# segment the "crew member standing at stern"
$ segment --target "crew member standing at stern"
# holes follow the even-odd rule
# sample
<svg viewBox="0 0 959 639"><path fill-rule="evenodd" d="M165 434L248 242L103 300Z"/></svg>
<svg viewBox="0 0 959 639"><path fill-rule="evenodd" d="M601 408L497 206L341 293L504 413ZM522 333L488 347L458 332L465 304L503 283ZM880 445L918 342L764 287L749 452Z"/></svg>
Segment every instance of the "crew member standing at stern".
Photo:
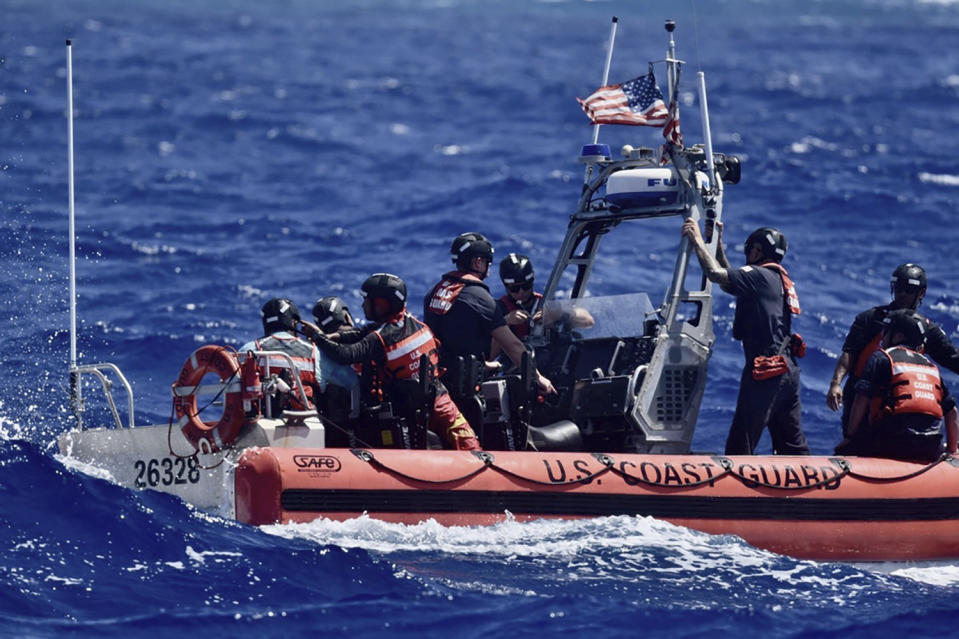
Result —
<svg viewBox="0 0 959 639"><path fill-rule="evenodd" d="M779 230L766 227L758 229L748 237L744 245L746 265L738 269L731 269L722 246L722 225L716 225L720 234L716 258L710 254L695 220L686 219L681 232L690 240L706 277L737 299L732 336L742 342L745 358L737 403L725 450L726 455L753 454L764 428L769 427L774 454L809 455L809 449L801 427L800 372L795 356L802 356L801 337L791 334L791 317L800 313L799 301L793 284L781 263L787 248L786 238Z"/></svg>

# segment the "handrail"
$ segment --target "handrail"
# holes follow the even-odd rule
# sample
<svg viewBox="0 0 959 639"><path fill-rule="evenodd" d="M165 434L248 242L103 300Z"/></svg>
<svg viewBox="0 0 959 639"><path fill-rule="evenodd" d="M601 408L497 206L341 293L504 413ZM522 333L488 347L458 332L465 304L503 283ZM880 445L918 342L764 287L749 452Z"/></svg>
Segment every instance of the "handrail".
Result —
<svg viewBox="0 0 959 639"><path fill-rule="evenodd" d="M98 363L71 367L70 374L78 375L78 388L79 386L79 376L85 373L92 374L99 379L111 410L115 422L118 428L124 428L111 392L113 383L107 378L103 371L104 369L113 372L119 379L127 392L128 402L129 429L134 427L134 399L132 387L118 367L111 363ZM82 430L82 410L76 412L78 425Z"/></svg>
<svg viewBox="0 0 959 639"><path fill-rule="evenodd" d="M287 352L276 351L248 350L243 353L250 353L255 357L266 357L266 362L264 368L268 376L270 373L270 357L276 356L284 359L289 365L289 369L296 374L291 375L303 405L308 407L311 403L308 398L297 368L292 358Z"/></svg>

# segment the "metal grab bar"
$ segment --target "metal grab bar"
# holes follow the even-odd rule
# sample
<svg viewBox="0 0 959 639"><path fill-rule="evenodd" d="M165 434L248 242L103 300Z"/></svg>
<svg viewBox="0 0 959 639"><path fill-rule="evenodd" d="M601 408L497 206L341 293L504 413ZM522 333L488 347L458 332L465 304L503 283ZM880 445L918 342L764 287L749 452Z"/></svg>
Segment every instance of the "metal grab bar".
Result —
<svg viewBox="0 0 959 639"><path fill-rule="evenodd" d="M112 393L113 384L102 371L106 370L114 373L123 385L127 393L128 401L129 428L134 428L134 399L131 385L117 366L111 363L99 363L72 367L70 371L70 375L76 375L78 380L81 375L85 373L92 374L99 379L115 422L118 428L123 428L123 424L120 418ZM82 430L82 409L76 413L78 425Z"/></svg>
<svg viewBox="0 0 959 639"><path fill-rule="evenodd" d="M270 368L270 357L279 357L285 360L288 364L290 370L294 373L292 377L303 406L309 406L311 405L299 374L299 370L295 364L292 358L288 353L279 351L270 351L251 350L242 352L245 354L251 353L255 358L266 357L264 368L267 376L271 373Z"/></svg>

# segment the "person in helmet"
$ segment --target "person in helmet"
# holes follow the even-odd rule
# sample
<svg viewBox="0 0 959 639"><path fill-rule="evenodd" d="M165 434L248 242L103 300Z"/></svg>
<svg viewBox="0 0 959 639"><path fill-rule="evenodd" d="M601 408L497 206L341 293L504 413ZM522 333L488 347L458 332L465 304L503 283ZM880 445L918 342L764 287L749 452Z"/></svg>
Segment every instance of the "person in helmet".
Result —
<svg viewBox="0 0 959 639"><path fill-rule="evenodd" d="M372 324L369 331L348 333L341 341L352 343L336 343L319 330L310 330L311 338L324 355L343 365L361 364L365 375L370 375L370 385L376 402L387 401L402 402L404 398L393 396L397 389L396 380L420 379L420 375L429 374L436 391L428 426L448 447L460 450L479 450L480 446L476 435L451 398L436 374L438 344L429 328L406 311L407 289L404 281L396 275L385 273L375 273L365 280L361 287L364 315ZM430 364L427 371L421 370L421 357L425 353Z"/></svg>
<svg viewBox="0 0 959 639"><path fill-rule="evenodd" d="M355 324L349 309L339 297L333 296L326 296L317 300L313 307L312 312L316 324L309 324L309 330L321 332L334 341L341 341L342 334L356 331ZM304 330L308 335L313 333Z"/></svg>
<svg viewBox="0 0 959 639"><path fill-rule="evenodd" d="M523 254L511 253L500 262L499 269L500 278L506 290L505 294L496 301L496 311L501 313L510 329L522 341L529 335L533 324L543 322L547 325L552 325L560 321L565 321L570 329L587 328L593 326L595 320L586 309L566 306L542 307L542 295L534 291L535 273L530 259ZM496 359L501 351L495 340L491 347L490 359Z"/></svg>
<svg viewBox="0 0 959 639"><path fill-rule="evenodd" d="M959 438L959 414L956 409L956 403L942 382L938 367L922 354L926 333L926 320L909 309L896 309L888 312L882 321L880 348L872 353L856 383L856 392L850 412L848 428L843 440L836 448L836 454L881 457L930 462L938 458L942 450L941 419L946 421L946 451L955 455Z"/></svg>
<svg viewBox="0 0 959 639"><path fill-rule="evenodd" d="M260 362L261 373L265 375L278 373L291 388L291 392L277 396L271 404L272 413L275 417L285 408L304 410L314 408L313 395L325 390L329 382L347 388L358 386L358 378L350 368L323 361L316 347L308 340L297 335L297 326L302 323L296 303L286 298L275 298L266 302L261 309L263 337L246 343L239 350L240 355L253 351L271 351L288 354L296 370L290 371L290 361L283 357L263 357ZM305 406L295 391L294 373L299 377L308 395L308 402Z"/></svg>
<svg viewBox="0 0 959 639"><path fill-rule="evenodd" d="M531 323L542 318L541 300L543 296L533 290L535 275L532 263L526 255L511 253L499 263L499 276L507 292L496 301L497 312L502 314L511 331L520 339L524 339L529 333Z"/></svg>
<svg viewBox="0 0 959 639"><path fill-rule="evenodd" d="M785 236L777 228L763 227L750 234L744 245L746 265L737 269L731 268L722 245L723 225L717 224L718 237L716 257L710 253L696 221L689 219L684 222L681 233L691 242L706 277L736 298L733 337L742 342L745 360L735 412L725 448L726 455L753 454L764 429L769 429L775 454L808 455L809 450L801 425L800 372L796 357L801 354L798 335L791 333L792 316L801 313L794 284L781 264L788 247ZM775 361L777 366L765 371L764 362Z"/></svg>
<svg viewBox="0 0 959 639"><path fill-rule="evenodd" d="M471 232L459 235L452 242L450 251L455 270L446 273L424 298L424 320L440 341L439 358L440 367L456 372L458 359L488 362L494 342L516 366L520 366L525 349L523 344L510 329L483 280L488 277L494 253L492 244L480 233ZM458 390L454 398L473 426L478 429L482 422L482 410L475 407L475 393L465 389L462 395ZM535 374L539 388L546 393L556 393L549 379L536 370ZM493 370L495 365L487 364L487 370Z"/></svg>
<svg viewBox="0 0 959 639"><path fill-rule="evenodd" d="M842 434L846 436L850 420L850 411L855 398L856 384L872 354L878 350L883 331L884 319L893 311L905 309L915 311L919 308L927 290L927 275L922 267L913 263L905 263L895 267L890 280L890 294L892 299L889 304L873 307L856 315L845 339L826 396L827 405L834 411L842 410L841 415ZM959 374L959 352L939 326L926 318L921 318L925 326L925 353L940 366Z"/></svg>

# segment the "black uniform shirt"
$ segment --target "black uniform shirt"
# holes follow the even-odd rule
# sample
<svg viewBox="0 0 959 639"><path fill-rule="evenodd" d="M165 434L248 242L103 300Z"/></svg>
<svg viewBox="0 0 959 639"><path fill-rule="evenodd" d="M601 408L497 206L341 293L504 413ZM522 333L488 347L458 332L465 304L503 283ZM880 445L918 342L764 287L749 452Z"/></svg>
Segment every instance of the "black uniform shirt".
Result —
<svg viewBox="0 0 959 639"><path fill-rule="evenodd" d="M853 371L862 352L882 331L884 326L882 321L893 308L889 305L884 305L871 308L857 315L850 328L843 345L842 350L849 353L852 358L852 367ZM925 331L926 343L923 352L939 365L959 375L959 350L954 346L946 335L942 328L927 318L923 318L925 325Z"/></svg>
<svg viewBox="0 0 959 639"><path fill-rule="evenodd" d="M748 265L741 268L728 270L730 281L727 291L736 296L736 306L733 329L734 338L742 341L747 364L760 355L773 355L777 353L783 341L790 334L791 314L785 309L782 279L779 272L767 267Z"/></svg>
<svg viewBox="0 0 959 639"><path fill-rule="evenodd" d="M424 321L440 341L440 364L445 366L448 359L459 356L465 357L473 355L482 360L488 357L490 349L492 332L497 328L506 324L503 314L497 311L496 303L485 284L478 282L471 282L460 291L449 311L443 316L429 310L429 294L424 301Z"/></svg>

